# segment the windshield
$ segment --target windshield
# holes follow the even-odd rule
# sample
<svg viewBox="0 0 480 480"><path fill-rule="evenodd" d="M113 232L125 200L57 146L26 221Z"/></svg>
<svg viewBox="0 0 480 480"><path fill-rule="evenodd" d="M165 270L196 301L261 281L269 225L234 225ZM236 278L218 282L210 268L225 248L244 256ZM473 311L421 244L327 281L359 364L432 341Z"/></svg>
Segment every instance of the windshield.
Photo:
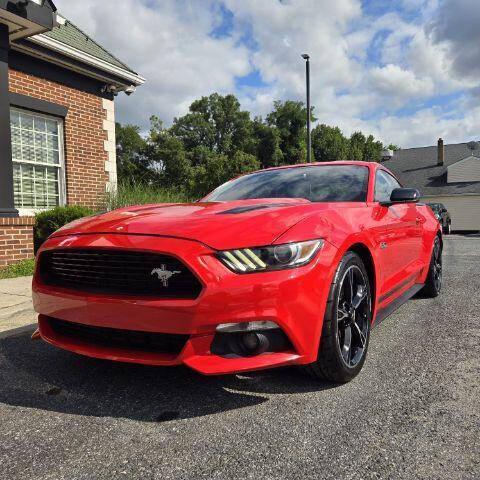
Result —
<svg viewBox="0 0 480 480"><path fill-rule="evenodd" d="M364 166L344 165L313 166L271 170L246 175L233 180L220 186L204 199L210 201L227 201L247 199L272 198L302 198L315 202L365 202L367 197L368 179L368 168Z"/></svg>

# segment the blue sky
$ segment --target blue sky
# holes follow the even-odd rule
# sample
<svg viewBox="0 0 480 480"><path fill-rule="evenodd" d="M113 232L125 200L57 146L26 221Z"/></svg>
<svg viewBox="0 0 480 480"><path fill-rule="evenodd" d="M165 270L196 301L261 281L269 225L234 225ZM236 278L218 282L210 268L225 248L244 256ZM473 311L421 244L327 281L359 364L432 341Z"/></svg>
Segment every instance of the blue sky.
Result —
<svg viewBox="0 0 480 480"><path fill-rule="evenodd" d="M148 82L130 97L120 96L117 100L117 118L123 122L138 124L147 130L149 116L156 113L168 125L177 117L184 114L193 100L216 91L236 94L244 107L256 115L266 115L272 108L274 100L303 100L305 93L303 52L311 54L312 99L319 122L338 126L348 135L357 130L373 134L386 143L392 142L407 147L434 144L439 136L452 143L479 138L480 110L478 103L480 88L480 60L479 45L480 3L476 0L300 0L106 0L99 3L94 0L56 0L59 10L146 78ZM115 18L115 22L105 23L104 18Z"/></svg>

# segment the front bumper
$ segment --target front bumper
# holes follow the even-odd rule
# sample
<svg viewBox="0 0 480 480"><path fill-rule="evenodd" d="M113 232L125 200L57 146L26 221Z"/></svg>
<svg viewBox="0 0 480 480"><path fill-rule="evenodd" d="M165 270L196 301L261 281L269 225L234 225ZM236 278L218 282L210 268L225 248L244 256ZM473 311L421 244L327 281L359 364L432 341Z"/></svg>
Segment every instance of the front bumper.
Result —
<svg viewBox="0 0 480 480"><path fill-rule="evenodd" d="M158 299L88 293L44 285L38 272L34 275L33 288L34 309L39 313L39 326L41 337L53 345L84 355L111 360L154 365L175 365L184 364L204 374L218 374L239 372L292 364L305 364L316 360L325 306L332 277L336 248L326 242L311 264L294 269L240 275L230 271L214 257L215 251L198 242L181 239L141 235L93 234L52 238L45 243L41 251L58 248L105 248L134 250L168 254L178 257L190 268L203 284L202 293L194 300ZM170 334L186 334L190 337L179 354L172 354L96 345L74 338L63 336L50 328L48 317L91 326ZM256 321L260 320L276 322L289 339L292 347L285 351L265 353L253 356L220 356L211 352L216 326L223 323Z"/></svg>

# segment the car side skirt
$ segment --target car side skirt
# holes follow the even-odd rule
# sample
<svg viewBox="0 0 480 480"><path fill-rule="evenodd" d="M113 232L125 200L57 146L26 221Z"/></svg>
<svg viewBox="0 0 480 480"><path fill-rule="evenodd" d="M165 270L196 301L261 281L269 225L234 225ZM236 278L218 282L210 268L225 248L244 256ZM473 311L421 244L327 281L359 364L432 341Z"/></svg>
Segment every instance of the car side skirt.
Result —
<svg viewBox="0 0 480 480"><path fill-rule="evenodd" d="M389 304L378 311L374 322L373 327L377 326L390 315L411 298L424 287L424 284L415 284L407 290L401 295Z"/></svg>

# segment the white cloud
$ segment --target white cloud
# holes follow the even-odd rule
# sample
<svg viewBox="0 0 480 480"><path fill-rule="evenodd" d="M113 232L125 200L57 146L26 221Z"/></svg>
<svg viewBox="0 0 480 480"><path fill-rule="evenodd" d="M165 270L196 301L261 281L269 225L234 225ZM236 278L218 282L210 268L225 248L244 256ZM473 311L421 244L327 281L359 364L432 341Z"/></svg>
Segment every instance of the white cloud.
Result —
<svg viewBox="0 0 480 480"><path fill-rule="evenodd" d="M403 69L397 65L389 64L384 67L377 67L372 69L369 76L372 88L381 95L385 96L391 101L400 106L404 101L420 97L428 97L434 92L434 81L430 78L417 78L414 73L410 70Z"/></svg>
<svg viewBox="0 0 480 480"><path fill-rule="evenodd" d="M318 1L312 0L292 0L288 2L280 2L276 0L244 0L240 2L233 0L226 0L226 5L234 13L238 28L248 25L259 48L252 56L253 64L260 70L266 82L279 82L290 95L299 96L304 95L304 70L300 53L309 53L312 58L312 78L318 87L335 83L339 88L352 86L355 82L356 64L348 57L347 44L343 36L347 32L350 22L361 15L360 2L357 0Z"/></svg>
<svg viewBox="0 0 480 480"><path fill-rule="evenodd" d="M440 136L450 143L458 143L467 141L473 139L480 139L480 133L478 127L480 123L480 107L469 109L464 111L464 116L460 118L455 118L443 117L441 113L434 108L421 110L413 115L401 118L392 116L384 117L380 123L378 133L381 137L394 139L400 145L404 147L433 145Z"/></svg>
<svg viewBox="0 0 480 480"><path fill-rule="evenodd" d="M214 39L209 34L219 20L213 13L214 1L202 1L201 8L196 0L152 0L148 1L130 0L81 0L65 0L56 2L59 11L83 29L102 45L128 64L148 80L131 98L120 95L116 103L119 116L122 120L145 125L153 112L169 123L176 116L184 114L192 100L215 91L226 93L234 91L236 76L247 75L251 68L247 47L236 44L234 38Z"/></svg>

